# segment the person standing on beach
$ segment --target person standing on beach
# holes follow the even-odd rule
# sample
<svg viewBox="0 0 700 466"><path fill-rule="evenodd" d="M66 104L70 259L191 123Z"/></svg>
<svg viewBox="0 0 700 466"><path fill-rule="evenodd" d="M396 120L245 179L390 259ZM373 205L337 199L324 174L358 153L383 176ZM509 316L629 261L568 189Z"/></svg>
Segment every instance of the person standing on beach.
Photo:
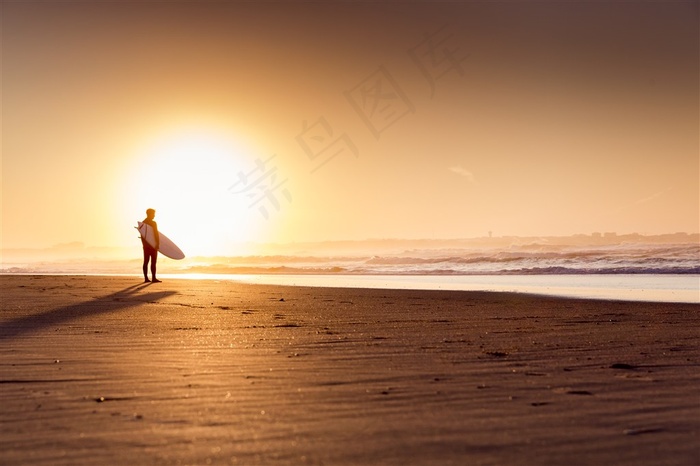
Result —
<svg viewBox="0 0 700 466"><path fill-rule="evenodd" d="M147 282L160 283L161 281L156 278L156 266L159 247L159 234L157 224L154 220L155 216L155 210L150 208L146 210L146 217L143 222L145 224L153 229L155 241L155 247L151 246L145 239L145 234L141 237L144 255L143 265L142 270L143 268L144 281ZM152 280L149 280L147 272L148 270L149 260L150 262L150 267L152 278Z"/></svg>

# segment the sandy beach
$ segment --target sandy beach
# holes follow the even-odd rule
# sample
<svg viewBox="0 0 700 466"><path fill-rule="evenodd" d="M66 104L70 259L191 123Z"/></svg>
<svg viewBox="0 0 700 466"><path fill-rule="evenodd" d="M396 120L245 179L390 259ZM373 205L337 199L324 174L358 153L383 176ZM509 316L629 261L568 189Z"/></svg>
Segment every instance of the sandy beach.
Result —
<svg viewBox="0 0 700 466"><path fill-rule="evenodd" d="M562 299L510 293L312 288L255 285L207 280L168 280L159 284L143 284L135 277L1 276L0 464L197 464L425 465L606 464L691 465L700 463L700 305Z"/></svg>

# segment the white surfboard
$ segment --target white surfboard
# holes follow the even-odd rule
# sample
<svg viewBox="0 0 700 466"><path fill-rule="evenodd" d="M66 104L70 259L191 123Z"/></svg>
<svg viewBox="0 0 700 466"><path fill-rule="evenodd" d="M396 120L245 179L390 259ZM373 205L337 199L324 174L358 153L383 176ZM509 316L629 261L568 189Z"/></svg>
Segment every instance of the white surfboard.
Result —
<svg viewBox="0 0 700 466"><path fill-rule="evenodd" d="M184 259L185 255L179 247L165 235L161 232L159 232L159 252L168 257L177 260ZM137 229L144 240L152 246L155 247L155 236L153 228L139 220Z"/></svg>

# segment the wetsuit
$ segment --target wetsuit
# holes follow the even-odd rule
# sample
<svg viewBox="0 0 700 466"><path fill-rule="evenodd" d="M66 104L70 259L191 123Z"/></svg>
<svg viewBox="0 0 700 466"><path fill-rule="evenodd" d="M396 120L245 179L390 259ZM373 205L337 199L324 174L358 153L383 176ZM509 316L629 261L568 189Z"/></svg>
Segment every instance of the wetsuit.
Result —
<svg viewBox="0 0 700 466"><path fill-rule="evenodd" d="M156 267L158 252L156 248L152 246L142 237L143 250L144 254L143 268L143 272L145 280L149 280L147 275L149 260L150 262L150 269L153 280L156 281ZM154 236L156 240L156 245L159 245L159 235L156 222L147 218L142 222L148 226L145 228L152 228L154 231Z"/></svg>

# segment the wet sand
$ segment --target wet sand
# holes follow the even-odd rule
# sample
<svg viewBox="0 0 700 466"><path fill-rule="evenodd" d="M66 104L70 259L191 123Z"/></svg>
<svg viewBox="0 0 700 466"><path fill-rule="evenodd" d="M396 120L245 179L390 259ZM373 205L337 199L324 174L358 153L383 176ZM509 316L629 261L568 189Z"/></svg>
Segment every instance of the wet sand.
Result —
<svg viewBox="0 0 700 466"><path fill-rule="evenodd" d="M692 465L700 462L700 305L579 300L506 293L316 288L252 285L228 282L177 280L145 285L129 277L5 276L1 279L0 348L0 464L243 464L404 465L605 464Z"/></svg>

